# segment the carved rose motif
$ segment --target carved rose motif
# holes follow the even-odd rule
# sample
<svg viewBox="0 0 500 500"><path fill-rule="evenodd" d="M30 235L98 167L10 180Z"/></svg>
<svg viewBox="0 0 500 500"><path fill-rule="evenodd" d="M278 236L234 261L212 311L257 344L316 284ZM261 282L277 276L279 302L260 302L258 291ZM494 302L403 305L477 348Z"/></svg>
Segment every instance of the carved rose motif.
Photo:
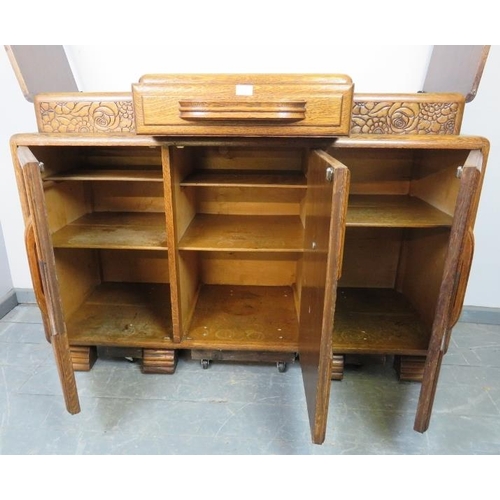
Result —
<svg viewBox="0 0 500 500"><path fill-rule="evenodd" d="M388 112L388 121L390 128L393 133L400 134L410 133L417 127L420 108L418 103L394 103L390 108Z"/></svg>
<svg viewBox="0 0 500 500"><path fill-rule="evenodd" d="M42 102L39 106L39 112L41 119L41 131L49 133L53 132L66 133L98 133L121 132L129 132L134 130L134 115L132 102L123 101L117 102Z"/></svg>
<svg viewBox="0 0 500 500"><path fill-rule="evenodd" d="M353 107L351 129L351 133L356 134L457 134L456 126L457 114L459 110L459 103L449 103L388 102L368 102L356 102Z"/></svg>

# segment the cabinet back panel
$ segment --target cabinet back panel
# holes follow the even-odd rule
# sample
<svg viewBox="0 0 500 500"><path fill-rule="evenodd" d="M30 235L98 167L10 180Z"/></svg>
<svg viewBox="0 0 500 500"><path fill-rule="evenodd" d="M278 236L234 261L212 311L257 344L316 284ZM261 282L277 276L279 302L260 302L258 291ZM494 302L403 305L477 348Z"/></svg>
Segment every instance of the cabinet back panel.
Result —
<svg viewBox="0 0 500 500"><path fill-rule="evenodd" d="M74 249L55 249L56 267L57 278L59 283L62 304L65 317L67 319L79 308L92 291L100 282L99 261L97 251L92 250Z"/></svg>
<svg viewBox="0 0 500 500"><path fill-rule="evenodd" d="M189 189L196 190L192 197L196 199L197 212L209 214L252 215L301 215L301 202L304 196L304 189L285 189L245 187L198 187Z"/></svg>
<svg viewBox="0 0 500 500"><path fill-rule="evenodd" d="M92 182L94 211L131 212L164 212L165 208L163 194L163 187L162 183L146 182L135 183L127 182Z"/></svg>
<svg viewBox="0 0 500 500"><path fill-rule="evenodd" d="M403 229L371 228L351 228L347 227L345 235L342 275L339 283L339 287L388 288L392 288L395 284L403 236Z"/></svg>
<svg viewBox="0 0 500 500"><path fill-rule="evenodd" d="M152 283L169 283L169 276L167 252L155 251L129 251L107 250L100 250L101 273L103 281L108 282Z"/></svg>
<svg viewBox="0 0 500 500"><path fill-rule="evenodd" d="M87 147L85 148L78 148L78 165L84 168L101 166L108 168L145 167L161 169L161 154L160 147L151 148L145 147Z"/></svg>
<svg viewBox="0 0 500 500"><path fill-rule="evenodd" d="M204 148L196 148L196 152L195 169L213 169L222 170L226 169L235 170L266 170L270 171L289 170L302 170L303 158L303 149L275 148L255 148L208 147Z"/></svg>
<svg viewBox="0 0 500 500"><path fill-rule="evenodd" d="M205 284L253 285L268 286L290 286L296 282L296 267L299 254L267 254L247 252L237 255L225 252L208 252L200 254L200 271L201 281Z"/></svg>

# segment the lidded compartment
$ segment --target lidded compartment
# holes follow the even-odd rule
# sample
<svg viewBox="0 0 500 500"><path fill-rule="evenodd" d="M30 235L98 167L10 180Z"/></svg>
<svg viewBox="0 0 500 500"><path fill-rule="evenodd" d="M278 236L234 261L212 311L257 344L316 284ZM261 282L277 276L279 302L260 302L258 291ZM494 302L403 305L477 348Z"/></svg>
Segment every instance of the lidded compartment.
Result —
<svg viewBox="0 0 500 500"><path fill-rule="evenodd" d="M345 135L349 134L353 94L353 85L351 79L344 75L245 74L239 75L207 74L175 75L145 75L132 87L137 134L145 134L174 136L279 137L324 137Z"/></svg>

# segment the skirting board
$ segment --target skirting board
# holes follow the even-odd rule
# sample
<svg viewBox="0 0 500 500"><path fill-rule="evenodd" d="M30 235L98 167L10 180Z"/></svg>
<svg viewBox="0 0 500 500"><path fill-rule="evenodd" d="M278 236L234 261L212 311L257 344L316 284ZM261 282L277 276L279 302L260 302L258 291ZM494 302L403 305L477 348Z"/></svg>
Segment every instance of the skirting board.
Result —
<svg viewBox="0 0 500 500"><path fill-rule="evenodd" d="M0 297L0 319L2 318L18 305L18 301L16 292L13 288L2 297Z"/></svg>
<svg viewBox="0 0 500 500"><path fill-rule="evenodd" d="M464 306L460 318L459 322L500 325L500 308L492 308L473 306ZM0 319L18 304L35 304L36 302L34 293L32 289L16 288L18 289L12 290L0 299Z"/></svg>

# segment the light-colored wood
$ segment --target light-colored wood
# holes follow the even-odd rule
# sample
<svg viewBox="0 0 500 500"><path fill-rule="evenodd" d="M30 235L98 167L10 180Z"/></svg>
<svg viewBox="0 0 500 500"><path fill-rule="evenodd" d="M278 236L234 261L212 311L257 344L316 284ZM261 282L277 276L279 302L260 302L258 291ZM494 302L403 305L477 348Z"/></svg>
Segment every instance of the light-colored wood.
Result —
<svg viewBox="0 0 500 500"><path fill-rule="evenodd" d="M304 197L304 189L288 189L241 187L197 187L192 195L196 200L197 213L206 214L247 215L257 214L274 216L291 215L300 215L301 209L301 203Z"/></svg>
<svg viewBox="0 0 500 500"><path fill-rule="evenodd" d="M349 197L346 225L352 227L451 227L452 217L442 212L418 198L410 196L364 195L353 195Z"/></svg>
<svg viewBox="0 0 500 500"><path fill-rule="evenodd" d="M171 349L172 341L172 329L169 285L153 284L103 283L97 287L67 321L68 332L70 343L76 345L146 347L156 349L165 348L166 344Z"/></svg>
<svg viewBox="0 0 500 500"><path fill-rule="evenodd" d="M295 147L290 147L290 141L287 141L287 147L277 145L271 148L261 142L259 147L248 147L235 143L233 138L229 143L227 138L224 146L214 147L199 147L193 160L196 168L196 173L203 174L217 173L223 175L222 171L227 170L231 172L252 173L262 172L264 175L268 172L282 173L284 175L300 174L303 168L303 150Z"/></svg>
<svg viewBox="0 0 500 500"><path fill-rule="evenodd" d="M143 352L141 372L148 374L172 374L175 372L177 361L177 351L173 350L159 349L144 349Z"/></svg>
<svg viewBox="0 0 500 500"><path fill-rule="evenodd" d="M92 291L100 282L100 276L99 259L97 254L94 250L78 249L64 249L54 248L56 263L56 272L61 294L61 298L64 315L65 320L73 314L81 305Z"/></svg>
<svg viewBox="0 0 500 500"><path fill-rule="evenodd" d="M403 236L401 228L356 228L350 227L346 229L344 248L342 275L339 281L339 286L346 287L391 288L395 285Z"/></svg>
<svg viewBox="0 0 500 500"><path fill-rule="evenodd" d="M337 293L335 324L333 331L333 352L345 354L389 354L426 355L431 330L421 321L417 312L403 295L391 289L365 288L340 288Z"/></svg>
<svg viewBox="0 0 500 500"><path fill-rule="evenodd" d="M183 345L189 348L256 350L296 352L298 348L298 323L296 315L292 289L287 287L214 285L203 285L200 291L195 311L188 334L183 340Z"/></svg>
<svg viewBox="0 0 500 500"><path fill-rule="evenodd" d="M74 371L82 371L86 372L90 371L94 364L97 359L97 350L95 346L70 346L71 359Z"/></svg>
<svg viewBox="0 0 500 500"><path fill-rule="evenodd" d="M244 252L204 252L199 254L200 272L200 278L203 283L210 284L224 284L264 286L291 286L296 283L296 267L300 254L280 253Z"/></svg>
<svg viewBox="0 0 500 500"><path fill-rule="evenodd" d="M299 354L303 378L313 443L321 444L325 437L331 379L332 330L334 321L334 306L336 298L337 282L341 273L345 222L349 181L349 173L348 169L323 151L315 150L310 153L308 165L308 189L306 197L306 208L301 300L299 336ZM327 179L328 169L332 171L332 184Z"/></svg>
<svg viewBox="0 0 500 500"><path fill-rule="evenodd" d="M44 183L44 198L47 209L49 226L51 233L55 232L66 226L91 211L91 193L87 186L80 183Z"/></svg>
<svg viewBox="0 0 500 500"><path fill-rule="evenodd" d="M169 283L169 268L167 251L135 250L136 251L124 250L100 250L99 253L101 274L103 282L145 283Z"/></svg>
<svg viewBox="0 0 500 500"><path fill-rule="evenodd" d="M213 215L198 214L193 221L178 245L181 250L225 251L282 252L297 252L302 250L303 240L303 227L298 216L282 216L276 217L255 215L251 216Z"/></svg>
<svg viewBox="0 0 500 500"><path fill-rule="evenodd" d="M52 242L55 248L79 248L136 249L161 250L167 248L165 221L163 214L152 213L96 212L82 217L64 227L52 235Z"/></svg>
<svg viewBox="0 0 500 500"><path fill-rule="evenodd" d="M137 183L125 182L108 183L104 182L92 182L93 210L97 212L151 212L164 213L164 201L163 184L156 182L141 182Z"/></svg>
<svg viewBox="0 0 500 500"><path fill-rule="evenodd" d="M45 180L60 181L102 181L145 182L163 182L161 171L147 169L149 170L115 169L112 170L108 169L74 169L58 173L45 177Z"/></svg>
<svg viewBox="0 0 500 500"><path fill-rule="evenodd" d="M262 171L234 170L220 170L218 171L197 171L190 175L181 182L181 186L218 187L267 188L271 188L276 190L289 188L293 189L300 188L307 189L307 183L306 179L302 172L284 172Z"/></svg>
<svg viewBox="0 0 500 500"><path fill-rule="evenodd" d="M352 80L344 75L261 75L257 74L223 75L194 74L190 75L147 75L141 78L140 83L132 86L135 114L136 130L138 134L204 136L311 136L320 137L349 134L353 89ZM293 119L291 123L279 123L282 116L286 121ZM206 121L212 119L208 127Z"/></svg>

